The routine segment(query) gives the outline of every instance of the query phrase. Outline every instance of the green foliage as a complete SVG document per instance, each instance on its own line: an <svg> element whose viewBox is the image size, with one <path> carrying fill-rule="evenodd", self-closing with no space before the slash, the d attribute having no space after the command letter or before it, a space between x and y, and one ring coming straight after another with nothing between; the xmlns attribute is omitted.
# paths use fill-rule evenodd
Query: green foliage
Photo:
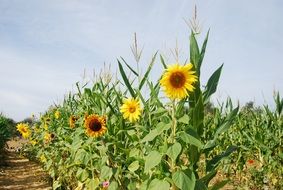
<svg viewBox="0 0 283 190"><path fill-rule="evenodd" d="M253 108L243 109L233 105L231 99L216 108L210 102L211 96L216 92L223 66L222 64L212 74L204 87L200 82L201 70L208 41L208 33L202 45L198 46L197 35L192 33L190 37L190 60L199 80L193 84L196 89L187 97L179 101L166 99L162 96L160 83L151 81L150 76L153 66L159 63L166 69L168 65L161 55L158 62L158 53L155 53L144 73L139 73L139 68L135 69L122 58L118 59L118 66L121 78L114 81L107 80L101 76L92 84L83 84L77 83L77 93L67 95L62 104L57 105L42 115L40 123L35 123L32 127L33 132L30 140L36 140L35 144L29 146L29 151L36 152L38 160L40 160L53 179L53 189L68 188L73 189L81 186L91 189L99 189L106 182L110 182L108 189L140 189L144 190L153 189L191 190L219 189L229 182L229 179L221 178L213 179L221 173L237 175L242 171L257 179L259 175L265 175L272 187L280 187L281 180L273 180L282 176L282 171L277 167L282 161L282 100L278 93L275 98L276 110L272 110L267 106L263 109L254 110ZM133 97L140 100L143 110L139 120L135 122L128 122L120 111L124 98ZM106 116L106 122L107 132L95 138L88 135L86 131L86 118L91 114ZM248 159L258 160L260 167L252 171L247 169L246 164ZM75 118L73 125L69 124L71 115ZM56 112L60 112L60 118L55 117ZM53 134L53 138L47 139L48 134Z"/></svg>
<svg viewBox="0 0 283 190"><path fill-rule="evenodd" d="M0 114L0 151L4 148L6 141L10 138L16 133L15 128L15 122L11 119L8 118L1 113Z"/></svg>

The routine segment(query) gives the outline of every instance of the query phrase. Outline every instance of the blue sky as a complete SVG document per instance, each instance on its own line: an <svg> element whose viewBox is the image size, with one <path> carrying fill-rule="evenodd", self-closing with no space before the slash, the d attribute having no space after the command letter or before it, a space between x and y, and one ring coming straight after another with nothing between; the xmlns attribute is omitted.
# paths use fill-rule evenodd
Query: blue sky
<svg viewBox="0 0 283 190"><path fill-rule="evenodd" d="M113 1L83 0L51 0L47 1L39 0L0 0L0 112L19 121L35 113L43 112L54 103L59 103L67 92L75 89L75 82L80 81L85 70L90 79L95 68L97 74L104 64L111 64L114 73L117 67L116 58L123 56L130 64L134 65L134 60L131 54L130 46L133 40L133 33L137 33L138 41L144 48L141 65L143 71L149 62L151 57L157 50L164 55L168 63L175 63L174 59L170 52L176 45L177 40L180 51L180 60L184 61L188 55L188 45L189 29L183 19L189 20L192 16L195 3L198 8L198 17L203 30L198 40L202 41L206 32L210 27L210 36L207 51L202 70L202 80L204 84L214 70L224 63L223 71L217 93L214 95L214 99L224 100L228 95L235 101L239 100L242 104L250 100L255 101L258 106L264 103L272 104L273 90L283 93L283 63L283 22L283 2L279 0L248 1L206 0L201 1L179 0L134 1L130 0ZM153 70L152 76L159 76L162 72L158 63Z"/></svg>

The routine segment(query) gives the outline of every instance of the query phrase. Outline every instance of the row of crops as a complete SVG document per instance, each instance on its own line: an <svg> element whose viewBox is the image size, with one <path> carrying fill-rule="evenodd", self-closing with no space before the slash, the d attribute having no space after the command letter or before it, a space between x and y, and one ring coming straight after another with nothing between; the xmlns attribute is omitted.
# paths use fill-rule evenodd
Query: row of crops
<svg viewBox="0 0 283 190"><path fill-rule="evenodd" d="M183 64L179 63L173 64L166 63L161 55L155 53L145 73L140 73L138 69L132 67L123 59L118 60L120 79L111 79L105 76L101 76L92 84L83 84L77 83L77 92L68 94L60 105L55 105L47 111L32 125L21 123L17 127L24 137L30 142L25 149L29 156L39 161L52 178L54 189L128 189L161 190L220 189L229 182L233 183L240 187L260 188L267 187L276 189L283 187L282 172L282 113L283 101L278 92L275 97L276 109L271 109L267 106L258 108L251 106L240 107L233 105L231 100L215 107L211 106L210 99L216 91L222 69L222 65L213 73L206 84L200 84L202 63L205 53L208 35L200 47L197 42L196 36L193 32L190 37L190 63ZM157 83L149 80L153 65L159 63L165 68Z"/></svg>

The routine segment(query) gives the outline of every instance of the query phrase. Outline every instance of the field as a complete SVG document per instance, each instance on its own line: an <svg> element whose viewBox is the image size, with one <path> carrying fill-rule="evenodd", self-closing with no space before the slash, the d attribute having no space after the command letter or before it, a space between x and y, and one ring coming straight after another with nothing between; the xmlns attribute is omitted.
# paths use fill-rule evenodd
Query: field
<svg viewBox="0 0 283 190"><path fill-rule="evenodd" d="M63 102L58 105L53 105L38 118L32 118L32 124L21 123L17 125L17 130L29 141L21 151L32 160L39 162L52 178L53 189L106 189L110 190L119 189L175 190L236 189L283 189L283 183L282 177L283 171L282 166L283 100L278 92L274 93L275 108L271 108L267 105L260 107L255 107L251 101L244 106L234 105L230 99L220 105L214 106L211 102L211 96L216 92L222 69L222 65L213 73L206 84L200 84L201 68L208 40L208 34L200 47L196 39L197 34L191 33L190 40L190 61L185 64L178 63L174 64L167 64L161 54L156 53L150 61L145 73L139 73L139 51L135 45L133 49L137 64L137 69L130 65L122 58L118 60L120 76L115 80L111 74L99 75L93 83L77 83L77 92L66 95ZM153 64L161 64L165 70L158 81L154 82L149 80Z"/></svg>

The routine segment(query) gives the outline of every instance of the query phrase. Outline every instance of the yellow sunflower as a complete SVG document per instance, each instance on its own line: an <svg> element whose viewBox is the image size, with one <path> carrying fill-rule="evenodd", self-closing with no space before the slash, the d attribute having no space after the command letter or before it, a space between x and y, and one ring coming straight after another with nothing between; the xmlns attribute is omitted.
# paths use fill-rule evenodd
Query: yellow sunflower
<svg viewBox="0 0 283 190"><path fill-rule="evenodd" d="M20 132L24 139L25 138L26 139L30 136L31 132L29 128L28 124L23 123L19 123L16 127L19 132Z"/></svg>
<svg viewBox="0 0 283 190"><path fill-rule="evenodd" d="M141 109L139 100L132 98L128 98L123 101L123 105L120 108L120 112L124 114L123 115L124 119L128 119L131 122L136 122L134 121L140 120L139 119L141 115Z"/></svg>
<svg viewBox="0 0 283 190"><path fill-rule="evenodd" d="M44 135L44 139L46 143L47 143L51 142L54 138L56 136L52 133L45 133Z"/></svg>
<svg viewBox="0 0 283 190"><path fill-rule="evenodd" d="M84 124L85 126L87 135L93 137L98 137L103 135L106 131L107 130L106 125L106 118L103 116L99 116L94 114L90 114L92 115L87 116Z"/></svg>
<svg viewBox="0 0 283 190"><path fill-rule="evenodd" d="M60 114L59 110L56 110L54 114L55 118L58 119L60 118Z"/></svg>
<svg viewBox="0 0 283 190"><path fill-rule="evenodd" d="M75 127L75 123L78 119L76 116L72 115L71 115L69 119L69 124L70 128L74 128Z"/></svg>
<svg viewBox="0 0 283 190"><path fill-rule="evenodd" d="M197 81L197 76L195 75L195 71L192 70L193 65L191 64L187 64L183 66L178 64L174 64L169 66L168 66L160 81L160 83L164 90L167 97L171 99L182 99L188 96L188 92L193 92L194 88L193 83Z"/></svg>

